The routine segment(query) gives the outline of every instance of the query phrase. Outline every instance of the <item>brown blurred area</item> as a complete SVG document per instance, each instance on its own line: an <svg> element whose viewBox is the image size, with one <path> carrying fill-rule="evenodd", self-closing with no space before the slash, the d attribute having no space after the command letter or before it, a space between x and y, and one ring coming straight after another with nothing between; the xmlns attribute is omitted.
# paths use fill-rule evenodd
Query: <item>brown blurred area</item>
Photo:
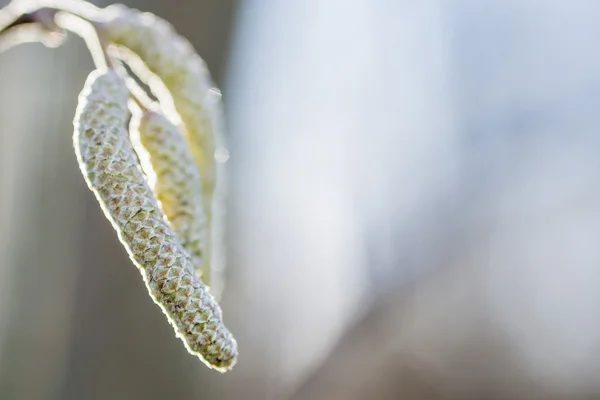
<svg viewBox="0 0 600 400"><path fill-rule="evenodd" d="M600 6L594 2L441 0L373 2L369 0L245 1L130 0L127 5L161 15L194 43L224 94L231 156L226 285L222 305L226 323L236 335L240 349L240 363L228 374L216 373L188 354L146 292L142 281L82 178L72 150L72 120L79 91L94 65L81 40L73 35L58 49L28 43L0 55L0 400L161 399L275 400L595 399L600 397L600 245L600 117L600 57L595 56Z"/></svg>

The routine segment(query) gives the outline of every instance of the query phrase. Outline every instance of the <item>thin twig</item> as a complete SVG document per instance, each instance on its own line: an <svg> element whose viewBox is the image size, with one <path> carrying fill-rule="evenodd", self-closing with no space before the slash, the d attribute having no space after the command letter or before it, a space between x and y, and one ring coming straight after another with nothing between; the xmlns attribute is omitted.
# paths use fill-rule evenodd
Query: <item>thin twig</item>
<svg viewBox="0 0 600 400"><path fill-rule="evenodd" d="M14 7L7 7L0 11L0 35L3 35L17 28L27 25L32 25L34 24L39 26L48 32L56 32L61 30L54 22L54 17L58 11L58 10L50 8L41 8L29 13L21 14L13 14Z"/></svg>
<svg viewBox="0 0 600 400"><path fill-rule="evenodd" d="M68 12L60 11L55 14L55 21L58 26L79 36L84 40L91 54L97 69L113 68L113 62L105 50L105 47L101 41L94 26L89 21Z"/></svg>
<svg viewBox="0 0 600 400"><path fill-rule="evenodd" d="M157 105L122 66L117 58L111 56L109 50L109 44L104 37L101 28L102 19L100 9L86 2L78 0L41 0L36 2L18 3L13 2L4 8L0 10L0 39L20 27L34 25L49 33L54 33L62 31L68 31L74 33L82 38L91 54L97 69L114 69L125 79L135 102L141 110L153 110Z"/></svg>

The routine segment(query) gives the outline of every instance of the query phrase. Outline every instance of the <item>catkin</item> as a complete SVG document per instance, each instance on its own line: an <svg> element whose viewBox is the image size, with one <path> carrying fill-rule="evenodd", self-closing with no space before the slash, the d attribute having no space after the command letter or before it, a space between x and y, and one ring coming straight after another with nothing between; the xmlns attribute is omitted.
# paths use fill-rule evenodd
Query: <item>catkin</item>
<svg viewBox="0 0 600 400"><path fill-rule="evenodd" d="M144 177L129 138L126 126L129 115L127 105L129 94L124 82L115 72L94 71L90 75L80 96L74 123L74 145L80 168L89 187L93 191L105 214L112 224L135 265L139 268L151 296L161 308L189 351L198 356L208 366L223 372L231 368L237 360L237 344L223 323L221 309L194 272L188 255L181 246L159 207L155 198Z"/></svg>
<svg viewBox="0 0 600 400"><path fill-rule="evenodd" d="M125 48L130 51L121 53L133 69L149 83L152 89L158 96L162 104L172 100L177 114L182 122L182 129L202 177L202 191L208 236L203 271L210 271L210 277L206 276L205 282L210 285L212 293L218 297L223 288L222 277L225 266L225 258L224 233L225 229L226 175L223 163L228 159L228 153L224 133L221 94L212 81L207 66L188 40L178 34L167 21L151 13L145 13L117 4L105 8L102 13L104 21L98 26L104 38L109 42ZM157 76L161 82L160 86L155 84ZM155 76L149 77L148 72Z"/></svg>
<svg viewBox="0 0 600 400"><path fill-rule="evenodd" d="M131 130L139 132L139 139L149 156L149 160L156 179L153 191L160 203L162 210L169 221L172 228L178 235L184 248L189 254L196 271L200 273L203 281L209 284L210 280L210 271L208 267L208 263L203 261L203 255L207 253L206 224L202 202L201 177L187 145L177 126L167 119L161 112L147 110L135 114L131 123Z"/></svg>
<svg viewBox="0 0 600 400"><path fill-rule="evenodd" d="M219 101L214 99L219 97L205 63L196 52L188 40L178 34L167 21L151 13L143 13L122 5L112 5L103 10L105 20L101 26L101 31L107 41L125 47L138 55L148 69L161 79L171 96L177 112L183 123L185 133L193 155L200 169L206 210L211 210L213 193L216 185L216 172L215 151L217 143L224 141L215 122L218 117ZM219 146L225 146L222 142Z"/></svg>

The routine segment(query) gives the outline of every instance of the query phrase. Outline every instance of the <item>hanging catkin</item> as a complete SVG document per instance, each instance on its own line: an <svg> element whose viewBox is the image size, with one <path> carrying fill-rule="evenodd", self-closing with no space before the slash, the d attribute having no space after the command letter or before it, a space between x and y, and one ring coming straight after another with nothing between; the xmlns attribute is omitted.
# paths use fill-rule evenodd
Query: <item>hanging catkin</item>
<svg viewBox="0 0 600 400"><path fill-rule="evenodd" d="M90 75L80 96L74 123L74 145L80 168L89 187L93 191L105 214L112 224L135 265L139 268L151 296L162 309L171 324L190 352L197 355L210 367L223 372L231 368L237 360L237 344L223 323L221 310L204 285L195 274L188 255L183 249L161 211L153 194L144 177L129 138L126 126L129 115L127 105L129 93L123 80L113 71L104 72L94 71Z"/></svg>
<svg viewBox="0 0 600 400"><path fill-rule="evenodd" d="M161 112L147 110L134 114L131 124L131 129L138 132L140 141L147 152L152 169L156 177L156 181L153 190L171 226L179 237L183 246L190 256L194 266L201 275L203 282L210 282L210 271L207 267L209 263L203 263L204 254L207 254L206 222L202 202L201 177L184 138L181 134L178 127L167 119Z"/></svg>
<svg viewBox="0 0 600 400"><path fill-rule="evenodd" d="M105 39L111 43L127 49L125 59L150 85L157 94L162 104L165 97L173 101L176 113L182 122L182 129L202 177L202 189L207 231L207 243L202 270L211 272L205 281L211 286L212 293L218 296L222 289L222 276L225 265L225 248L224 244L225 228L226 176L222 163L227 160L228 156L224 134L221 97L220 91L214 86L206 65L187 39L178 34L167 21L151 13L144 13L119 4L110 6L102 11L103 21L99 27ZM157 76L161 85L154 85ZM146 76L149 72L154 74L154 78Z"/></svg>
<svg viewBox="0 0 600 400"><path fill-rule="evenodd" d="M176 110L182 121L187 139L194 157L201 171L205 209L212 210L212 198L216 183L216 168L215 155L216 143L223 140L215 123L218 104L211 100L218 96L206 65L187 39L179 35L167 21L151 13L143 13L122 5L113 5L106 8L103 13L105 20L101 27L102 32L107 41L123 46L137 54L149 70L161 79L171 96Z"/></svg>

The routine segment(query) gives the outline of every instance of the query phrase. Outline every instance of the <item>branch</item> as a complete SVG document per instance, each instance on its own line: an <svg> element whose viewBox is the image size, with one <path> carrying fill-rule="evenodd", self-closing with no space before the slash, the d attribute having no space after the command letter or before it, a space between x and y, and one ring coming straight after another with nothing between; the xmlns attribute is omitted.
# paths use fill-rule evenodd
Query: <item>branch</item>
<svg viewBox="0 0 600 400"><path fill-rule="evenodd" d="M110 63L103 45L97 45L99 38L95 23L99 20L100 10L86 2L79 0L49 0L31 1L13 0L9 5L0 10L0 40L17 35L13 34L26 28L30 32L32 27L38 35L37 39L45 44L44 37L50 35L62 34L66 31L70 31L80 36L85 40L97 66L100 67ZM17 38L16 42L22 42Z"/></svg>
<svg viewBox="0 0 600 400"><path fill-rule="evenodd" d="M115 69L126 81L137 106L143 110L153 108L156 104L147 94L131 77L120 64L118 59L111 57L108 49L109 45L104 38L99 28L101 22L100 9L86 2L78 0L43 0L31 3L23 3L15 0L0 11L0 52L25 42L36 41L41 42L48 46L55 46L63 41L57 41L57 34L62 34L66 31L74 33L84 40L97 68L102 69ZM26 28L28 35L21 35Z"/></svg>

